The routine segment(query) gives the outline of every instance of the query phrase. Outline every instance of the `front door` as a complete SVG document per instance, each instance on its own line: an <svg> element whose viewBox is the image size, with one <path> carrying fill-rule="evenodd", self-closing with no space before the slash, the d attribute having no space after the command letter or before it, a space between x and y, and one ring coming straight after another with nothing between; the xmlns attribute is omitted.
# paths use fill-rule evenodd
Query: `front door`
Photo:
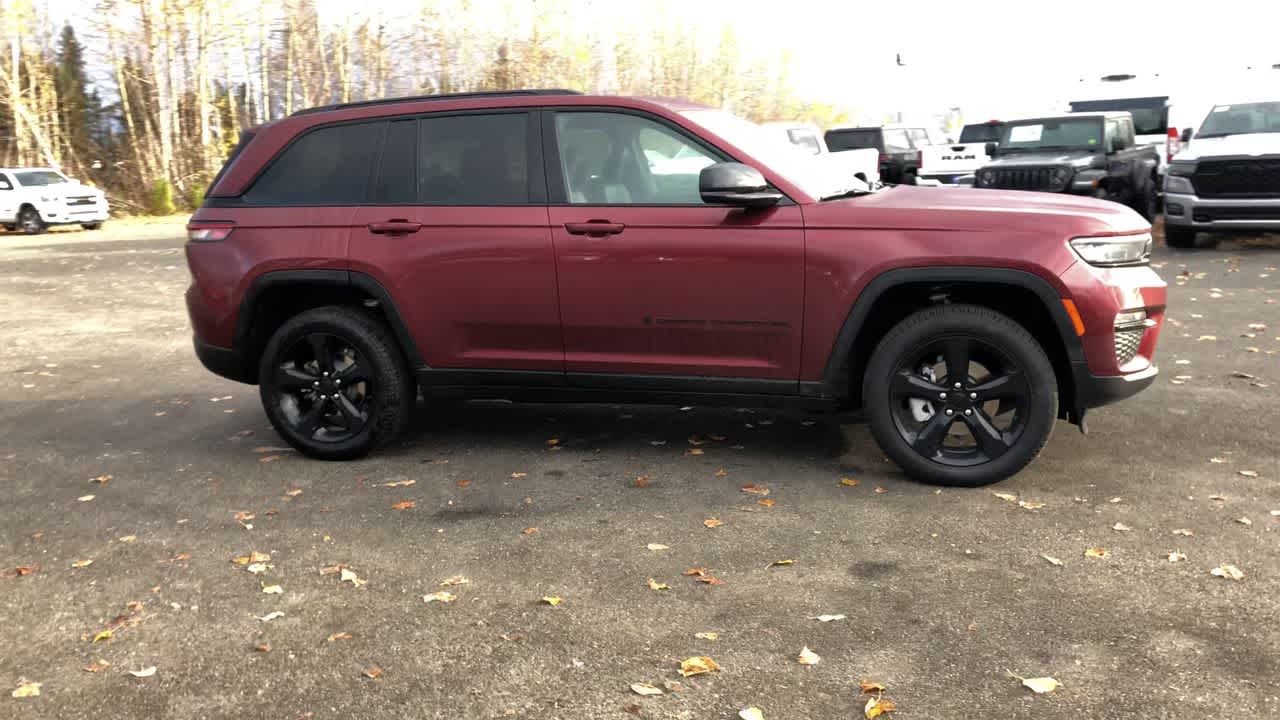
<svg viewBox="0 0 1280 720"><path fill-rule="evenodd" d="M393 120L389 123L368 206L357 209L348 253L351 269L375 276L392 295L425 361L438 381L560 382L564 368L552 241L547 221L538 129L529 112L494 111ZM538 376L522 376L512 371L534 371Z"/></svg>
<svg viewBox="0 0 1280 720"><path fill-rule="evenodd" d="M802 333L804 238L800 207L787 204L761 211L703 204L698 191L699 171L713 162L731 160L667 121L624 111L563 111L547 115L543 131L554 138L547 162L551 229L555 243L566 366L570 383L597 380L584 374L702 376L796 382L798 378Z"/></svg>

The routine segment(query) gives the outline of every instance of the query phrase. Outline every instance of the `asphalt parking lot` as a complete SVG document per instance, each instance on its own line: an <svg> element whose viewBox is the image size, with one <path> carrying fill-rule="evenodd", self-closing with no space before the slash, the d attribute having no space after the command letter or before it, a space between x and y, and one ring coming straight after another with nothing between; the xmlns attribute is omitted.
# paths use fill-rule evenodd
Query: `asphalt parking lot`
<svg viewBox="0 0 1280 720"><path fill-rule="evenodd" d="M423 408L406 440L371 460L315 463L284 449L260 411L256 390L207 374L192 354L182 295L187 279L179 226L116 226L99 231L0 236L0 427L0 718L422 717L427 718L729 718L754 705L768 718L861 718L860 680L883 682L900 718L1266 718L1280 716L1280 338L1280 240L1231 241L1212 251L1158 252L1154 263L1172 290L1157 385L1129 402L1092 413L1088 437L1061 423L1040 459L1017 477L989 489L939 490L908 481L882 457L865 429L815 417L702 408L478 404ZM720 671L682 679L681 659L712 657ZM1011 676L1057 678L1062 689L1037 696ZM23 681L41 683L39 697L10 697ZM1209 574L1224 563L1243 571L1240 581ZM805 646L822 658L815 666L796 661ZM653 684L663 695L641 696L632 683Z"/></svg>

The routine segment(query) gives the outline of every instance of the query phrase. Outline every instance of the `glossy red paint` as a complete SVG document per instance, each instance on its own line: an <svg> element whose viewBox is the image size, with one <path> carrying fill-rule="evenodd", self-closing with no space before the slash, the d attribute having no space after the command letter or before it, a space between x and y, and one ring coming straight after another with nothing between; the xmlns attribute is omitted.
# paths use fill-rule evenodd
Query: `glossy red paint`
<svg viewBox="0 0 1280 720"><path fill-rule="evenodd" d="M634 373L668 375L697 375L796 380L799 370L803 320L804 234L800 207L777 207L761 212L711 207L598 207L578 205L549 208L559 281L566 367L569 372ZM571 234L565 226L594 220L623 225L621 233L604 235Z"/></svg>

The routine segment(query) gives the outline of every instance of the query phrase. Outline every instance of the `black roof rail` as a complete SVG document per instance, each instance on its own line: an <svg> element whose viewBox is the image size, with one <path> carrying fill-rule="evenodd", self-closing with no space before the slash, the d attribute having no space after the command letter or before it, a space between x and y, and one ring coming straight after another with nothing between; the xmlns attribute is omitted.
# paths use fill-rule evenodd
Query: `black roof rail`
<svg viewBox="0 0 1280 720"><path fill-rule="evenodd" d="M291 116L295 116L344 109L412 102L474 98L521 96L581 95L582 93L575 90L550 88L552 89L534 89L499 91L486 91L386 98L345 103L339 103L308 108L294 112Z"/></svg>

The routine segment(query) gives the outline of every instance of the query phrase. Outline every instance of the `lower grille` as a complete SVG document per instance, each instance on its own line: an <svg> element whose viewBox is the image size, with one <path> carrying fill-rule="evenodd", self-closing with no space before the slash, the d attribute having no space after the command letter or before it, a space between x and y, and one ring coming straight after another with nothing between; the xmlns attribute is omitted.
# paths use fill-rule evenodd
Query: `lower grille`
<svg viewBox="0 0 1280 720"><path fill-rule="evenodd" d="M92 205L95 204L95 198L92 196L84 196L82 197L68 197L65 203L69 206Z"/></svg>
<svg viewBox="0 0 1280 720"><path fill-rule="evenodd" d="M1144 326L1130 329L1118 329L1115 333L1115 353L1118 366L1122 366L1132 360L1136 355L1145 332Z"/></svg>
<svg viewBox="0 0 1280 720"><path fill-rule="evenodd" d="M1280 221L1280 202L1273 207L1218 207L1204 206L1197 208L1196 217L1203 215L1211 221L1216 220L1246 220L1269 221Z"/></svg>
<svg viewBox="0 0 1280 720"><path fill-rule="evenodd" d="M1000 168L994 170L994 177L990 183L984 183L984 186L1005 189L1052 191L1060 191L1063 185L1054 181L1053 174L1054 168Z"/></svg>
<svg viewBox="0 0 1280 720"><path fill-rule="evenodd" d="M1225 160L1202 160L1197 166L1192 181L1199 197L1280 197L1280 158L1241 158Z"/></svg>

